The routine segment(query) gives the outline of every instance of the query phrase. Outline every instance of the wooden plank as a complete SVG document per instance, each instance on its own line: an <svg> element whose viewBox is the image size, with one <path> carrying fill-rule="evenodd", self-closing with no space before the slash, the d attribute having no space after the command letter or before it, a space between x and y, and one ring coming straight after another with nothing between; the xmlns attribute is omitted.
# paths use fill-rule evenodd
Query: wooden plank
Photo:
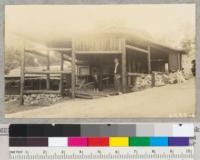
<svg viewBox="0 0 200 160"><path fill-rule="evenodd" d="M138 73L134 73L128 72L127 75L130 76L139 76L150 75L148 74Z"/></svg>
<svg viewBox="0 0 200 160"><path fill-rule="evenodd" d="M81 98L88 99L92 99L96 98L107 97L111 95L107 93L99 93L97 94L93 93L89 93L86 91L87 92L83 91L76 91L76 97Z"/></svg>
<svg viewBox="0 0 200 160"><path fill-rule="evenodd" d="M148 73L151 73L151 48L150 44L148 44L148 48L147 61Z"/></svg>
<svg viewBox="0 0 200 160"><path fill-rule="evenodd" d="M25 80L24 77L25 72L24 74L25 68L25 51L26 53L25 48L25 41L24 43L24 48L22 52L21 53L21 65L20 63L21 67L19 68L21 68L20 73L20 104L23 105L23 99L24 85Z"/></svg>
<svg viewBox="0 0 200 160"><path fill-rule="evenodd" d="M48 91L50 88L50 74L47 74L47 79L46 84L47 86L46 87ZM48 54L50 54L48 50L47 61L47 70L50 70L50 55Z"/></svg>
<svg viewBox="0 0 200 160"><path fill-rule="evenodd" d="M74 46L75 48L74 43L75 43L73 39L72 41L72 53L70 54L72 54L71 58L72 56L71 66L72 66L71 81L71 94L72 98L75 98L75 86L76 80L75 75L76 77L75 73L76 75L75 70L75 60L76 58L74 50L75 49Z"/></svg>
<svg viewBox="0 0 200 160"><path fill-rule="evenodd" d="M140 48L130 45L127 45L126 43L126 48L138 51L145 53L148 53L148 50L147 50Z"/></svg>
<svg viewBox="0 0 200 160"><path fill-rule="evenodd" d="M63 95L63 75L61 72L60 79L60 85L59 86L60 94ZM64 63L63 58L63 53L61 53L61 59L60 64L61 62L60 66L62 68L60 68L62 72L64 69L64 65L63 61Z"/></svg>
<svg viewBox="0 0 200 160"><path fill-rule="evenodd" d="M96 50L92 51L86 51L88 50L84 51L76 51L78 50L74 51L77 53L75 54L121 54L121 51L117 50L113 50L107 51L109 50L103 51L94 51Z"/></svg>
<svg viewBox="0 0 200 160"><path fill-rule="evenodd" d="M66 71L58 71L60 70L56 71L49 70L41 71L37 71L25 70L25 72L23 73L28 74L67 74Z"/></svg>
<svg viewBox="0 0 200 160"><path fill-rule="evenodd" d="M84 95L76 93L75 97L79 98L88 99L93 99L93 96L89 95Z"/></svg>
<svg viewBox="0 0 200 160"><path fill-rule="evenodd" d="M56 90L24 90L23 93L26 94L60 94L60 91Z"/></svg>
<svg viewBox="0 0 200 160"><path fill-rule="evenodd" d="M122 90L124 94L127 90L127 79L126 64L126 48L125 39L123 39L121 40L122 46L121 44L122 48L122 57L121 55L122 61Z"/></svg>
<svg viewBox="0 0 200 160"><path fill-rule="evenodd" d="M48 50L53 51L72 51L72 48L48 48ZM59 53L61 52L56 52Z"/></svg>

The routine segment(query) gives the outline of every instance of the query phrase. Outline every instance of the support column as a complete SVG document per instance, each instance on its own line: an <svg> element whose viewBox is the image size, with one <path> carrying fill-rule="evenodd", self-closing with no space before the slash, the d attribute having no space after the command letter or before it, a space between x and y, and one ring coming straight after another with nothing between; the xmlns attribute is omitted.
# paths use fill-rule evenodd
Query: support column
<svg viewBox="0 0 200 160"><path fill-rule="evenodd" d="M76 77L75 73L76 75L75 71L76 73L75 68L75 62L76 56L75 55L75 51L74 44L75 46L74 41L73 39L72 42L72 51L71 56L72 54L71 58L72 56L71 67L72 65L71 78L71 94L72 98L75 98L75 86L76 80L75 75Z"/></svg>
<svg viewBox="0 0 200 160"><path fill-rule="evenodd" d="M132 55L129 55L128 58L128 63L127 61L128 65L128 72L132 72L132 61L131 63L132 59ZM129 87L132 83L132 76L128 76L127 78L129 79L127 80L128 82L127 86L128 85Z"/></svg>
<svg viewBox="0 0 200 160"><path fill-rule="evenodd" d="M25 43L24 41L23 51L22 49L21 56L21 64L19 65L21 65L20 69L21 67L20 76L21 76L20 81L20 105L23 105L24 101L23 99L24 85L25 78L24 78L25 64Z"/></svg>
<svg viewBox="0 0 200 160"><path fill-rule="evenodd" d="M148 44L148 50L147 59L148 73L149 75L151 72L151 48L149 42Z"/></svg>
<svg viewBox="0 0 200 160"><path fill-rule="evenodd" d="M177 62L178 66L178 70L181 70L182 66L181 65L181 54L179 54L181 53L177 54L178 60L178 64Z"/></svg>
<svg viewBox="0 0 200 160"><path fill-rule="evenodd" d="M50 56L49 58L50 54L50 52L48 49L47 58L47 70L50 70ZM46 84L47 86L46 85L47 90L50 90L50 74L47 74L47 79Z"/></svg>
<svg viewBox="0 0 200 160"><path fill-rule="evenodd" d="M125 39L123 39L121 43L122 43L121 48L122 46L121 50L122 48L122 58L121 56L122 62L122 90L124 94L127 90L127 79L126 64L126 52Z"/></svg>
<svg viewBox="0 0 200 160"><path fill-rule="evenodd" d="M180 60L180 69L182 69L182 54L179 54Z"/></svg>
<svg viewBox="0 0 200 160"><path fill-rule="evenodd" d="M63 96L63 75L61 72L60 77L60 84L59 88L61 96ZM60 70L63 71L64 69L64 68L63 64L64 66L63 61L63 53L61 53L61 60L60 64L61 62L60 66Z"/></svg>

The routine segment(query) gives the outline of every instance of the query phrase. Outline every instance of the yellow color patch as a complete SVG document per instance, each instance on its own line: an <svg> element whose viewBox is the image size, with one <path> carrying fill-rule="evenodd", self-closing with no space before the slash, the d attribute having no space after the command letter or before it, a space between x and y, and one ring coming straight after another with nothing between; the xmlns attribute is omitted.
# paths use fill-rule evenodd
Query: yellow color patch
<svg viewBox="0 0 200 160"><path fill-rule="evenodd" d="M112 146L110 147L115 146L122 147L129 146L129 138L127 137L109 137L109 146Z"/></svg>

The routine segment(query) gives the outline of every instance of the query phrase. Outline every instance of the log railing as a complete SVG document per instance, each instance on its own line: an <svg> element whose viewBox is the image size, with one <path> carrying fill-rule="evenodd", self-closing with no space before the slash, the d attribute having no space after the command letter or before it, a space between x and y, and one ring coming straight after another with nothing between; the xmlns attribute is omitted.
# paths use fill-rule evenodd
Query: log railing
<svg viewBox="0 0 200 160"><path fill-rule="evenodd" d="M67 74L65 70L64 72L64 61L71 61L73 67L75 64L75 59L72 58L67 55L66 52L71 52L72 56L74 53L72 52L72 48L47 48L47 50L46 54L43 52L41 52L33 48L25 48L24 46L24 49L22 53L21 54L21 71L20 90L20 102L22 106L23 104L23 95L26 94L59 94L63 95L63 74ZM47 81L46 90L26 90L24 89L25 77L26 74L38 74L45 75L47 76L46 83ZM47 59L46 70L37 71L31 70L26 70L25 62L26 54L28 53L42 57ZM59 54L60 54L61 63L60 64L60 70L54 71L50 70L50 51L54 51L54 53ZM59 90L50 90L50 74L60 74L60 79ZM74 89L72 92L72 98L74 98ZM72 86L75 85L72 81ZM75 74L74 72L72 75Z"/></svg>

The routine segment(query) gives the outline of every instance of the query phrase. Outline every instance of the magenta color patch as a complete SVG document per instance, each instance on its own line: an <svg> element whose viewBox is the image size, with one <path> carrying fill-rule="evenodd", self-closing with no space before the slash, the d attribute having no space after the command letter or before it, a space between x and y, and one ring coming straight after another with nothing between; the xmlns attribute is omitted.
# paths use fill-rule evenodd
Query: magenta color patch
<svg viewBox="0 0 200 160"><path fill-rule="evenodd" d="M69 137L68 140L68 146L74 147L73 146L75 147L82 146L87 146L87 137Z"/></svg>

